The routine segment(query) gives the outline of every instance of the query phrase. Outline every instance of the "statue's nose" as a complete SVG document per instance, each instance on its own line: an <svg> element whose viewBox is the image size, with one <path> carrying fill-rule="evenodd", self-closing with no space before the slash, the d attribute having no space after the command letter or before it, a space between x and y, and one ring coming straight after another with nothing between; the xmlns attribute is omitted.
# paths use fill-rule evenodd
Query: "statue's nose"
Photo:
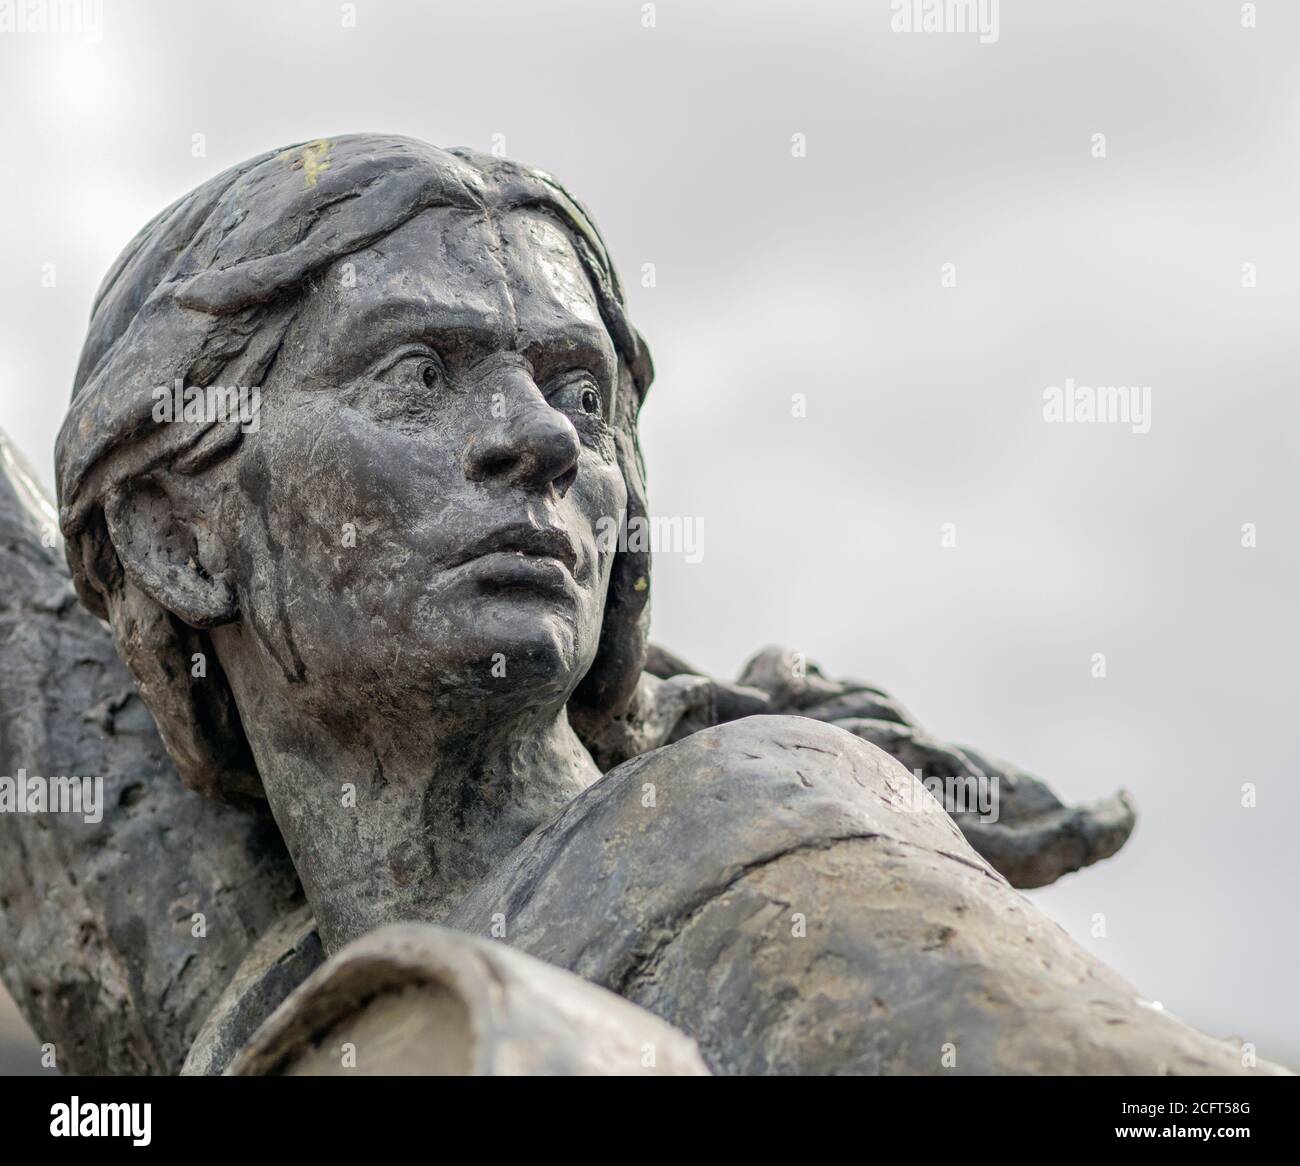
<svg viewBox="0 0 1300 1166"><path fill-rule="evenodd" d="M512 369L494 379L488 389L492 406L481 428L469 439L463 457L463 469L470 481L498 481L537 490L553 484L563 496L575 476L581 445L575 428L566 416L547 403L526 371Z"/></svg>

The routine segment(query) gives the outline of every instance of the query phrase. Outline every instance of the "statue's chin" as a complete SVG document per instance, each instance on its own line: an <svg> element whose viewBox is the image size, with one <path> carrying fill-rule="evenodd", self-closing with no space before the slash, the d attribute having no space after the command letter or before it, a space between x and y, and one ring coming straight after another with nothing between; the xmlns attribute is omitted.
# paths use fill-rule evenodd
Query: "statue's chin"
<svg viewBox="0 0 1300 1166"><path fill-rule="evenodd" d="M488 705L493 717L507 716L515 709L549 703L560 709L594 660L598 639L598 626L580 632L576 613L532 595L524 597L502 594L484 600L465 620L445 622L435 642L426 641L429 667L419 687L434 694L434 706L450 711L461 705L470 715ZM397 682L409 684L416 675L414 668Z"/></svg>

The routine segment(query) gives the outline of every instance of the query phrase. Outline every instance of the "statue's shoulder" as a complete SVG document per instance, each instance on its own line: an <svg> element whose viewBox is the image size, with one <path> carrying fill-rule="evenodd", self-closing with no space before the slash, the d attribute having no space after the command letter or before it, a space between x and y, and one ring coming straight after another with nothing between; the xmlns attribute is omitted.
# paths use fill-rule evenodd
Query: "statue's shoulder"
<svg viewBox="0 0 1300 1166"><path fill-rule="evenodd" d="M646 937L721 894L743 874L789 854L853 839L891 838L920 849L959 853L984 869L953 822L915 777L882 750L836 726L796 716L758 715L712 727L619 765L576 799L552 822L532 835L450 915L448 925L472 932L505 931L513 944L603 984L617 984L638 959Z"/></svg>
<svg viewBox="0 0 1300 1166"><path fill-rule="evenodd" d="M570 968L603 985L617 985L618 972L651 934L723 892L741 874L793 851L890 831L885 809L914 795L912 776L886 753L835 726L801 717L763 715L718 725L628 761L609 772L549 825L529 838L447 921L456 931L416 924L376 931L324 963L312 920L304 912L270 935L246 963L195 1043L185 1070L191 1073L323 1073L347 1071L342 1045L365 1046L365 1072L495 1072L523 1057L542 1056L541 1023L565 1031L564 1001L577 1016L594 1015L613 1033L631 1033L675 1047L676 1032L642 1033L653 1020L638 1008L558 969ZM592 1047L618 1047L618 1040L587 1037L551 1043L559 1060L545 1070L600 1071L584 1061ZM495 978L516 983L514 1012L498 1015L474 987ZM948 816L932 804L928 814L907 826L957 837ZM659 1061L660 1071L694 1071L699 1063L684 1043L675 1061ZM588 953L603 956L599 968L575 958L595 929L602 939ZM546 944L568 938L575 950L554 950ZM494 1035L473 1045L469 1029ZM550 967L521 953L543 956Z"/></svg>
<svg viewBox="0 0 1300 1166"><path fill-rule="evenodd" d="M697 834L723 868L736 860L751 861L774 844L803 844L845 836L887 834L930 846L960 840L960 830L907 769L882 749L836 725L795 715L754 715L708 728L620 765L604 777L582 814L602 803L602 811L639 828L653 821L660 832Z"/></svg>
<svg viewBox="0 0 1300 1166"><path fill-rule="evenodd" d="M806 789L810 782L824 791L873 788L890 789L908 772L884 750L834 724L797 715L759 714L716 725L623 763L605 776L614 784L626 780L626 773L676 774L675 782L687 787L722 776L757 782L774 792L793 780Z"/></svg>

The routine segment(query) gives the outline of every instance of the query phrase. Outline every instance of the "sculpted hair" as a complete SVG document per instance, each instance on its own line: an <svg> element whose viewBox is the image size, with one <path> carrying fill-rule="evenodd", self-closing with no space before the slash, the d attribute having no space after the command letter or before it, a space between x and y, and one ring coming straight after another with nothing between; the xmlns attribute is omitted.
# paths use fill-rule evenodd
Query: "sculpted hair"
<svg viewBox="0 0 1300 1166"><path fill-rule="evenodd" d="M57 490L68 562L79 597L94 614L111 622L116 640L187 786L230 801L263 794L235 703L204 630L185 623L129 583L114 547L111 518L127 484L163 467L193 475L234 451L244 435L237 419L182 425L155 424L153 391L158 385L265 384L308 279L339 258L369 246L426 209L444 207L491 211L525 210L549 216L565 232L585 269L621 365L612 422L620 467L628 487L628 520L646 516L644 469L637 438L637 414L654 374L646 346L627 318L622 287L601 237L585 209L548 175L496 157L389 136L350 135L266 153L228 170L179 200L149 223L118 258L97 294L68 412L56 443ZM650 552L619 549L613 565L599 649L594 663L569 703L570 719L589 742L628 707L644 661L648 616ZM208 676L198 686L190 679L190 659L201 650L209 661Z"/></svg>

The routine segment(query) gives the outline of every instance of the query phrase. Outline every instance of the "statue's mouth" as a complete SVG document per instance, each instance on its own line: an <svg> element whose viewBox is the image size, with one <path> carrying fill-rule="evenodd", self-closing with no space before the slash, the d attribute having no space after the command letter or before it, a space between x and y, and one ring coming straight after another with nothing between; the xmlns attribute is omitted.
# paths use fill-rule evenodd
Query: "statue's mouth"
<svg viewBox="0 0 1300 1166"><path fill-rule="evenodd" d="M576 581L571 571L556 557L530 554L512 551L499 551L475 558L462 568L486 590L494 592L523 590L571 597L575 595Z"/></svg>
<svg viewBox="0 0 1300 1166"><path fill-rule="evenodd" d="M575 572L578 560L577 548L568 534L558 526L540 527L522 524L498 529L477 540L457 558L453 565L458 566L478 560L497 559L550 560L563 566L570 576Z"/></svg>
<svg viewBox="0 0 1300 1166"><path fill-rule="evenodd" d="M490 592L522 590L573 597L579 556L573 540L561 528L554 526L539 527L521 524L495 530L470 545L456 560L452 569L473 579Z"/></svg>

